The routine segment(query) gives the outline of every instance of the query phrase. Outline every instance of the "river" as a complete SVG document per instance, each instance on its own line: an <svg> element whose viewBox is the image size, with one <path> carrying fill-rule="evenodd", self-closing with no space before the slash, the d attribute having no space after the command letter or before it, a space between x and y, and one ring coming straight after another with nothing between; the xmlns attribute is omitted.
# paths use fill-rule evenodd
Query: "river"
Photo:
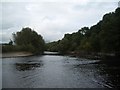
<svg viewBox="0 0 120 90"><path fill-rule="evenodd" d="M120 87L119 80L120 82L120 68L118 67L112 67L105 64L98 64L99 60L92 60L80 58L72 57L68 56L56 55L43 55L39 56L35 56L23 57L7 58L3 58L2 61L2 88L105 88Z"/></svg>

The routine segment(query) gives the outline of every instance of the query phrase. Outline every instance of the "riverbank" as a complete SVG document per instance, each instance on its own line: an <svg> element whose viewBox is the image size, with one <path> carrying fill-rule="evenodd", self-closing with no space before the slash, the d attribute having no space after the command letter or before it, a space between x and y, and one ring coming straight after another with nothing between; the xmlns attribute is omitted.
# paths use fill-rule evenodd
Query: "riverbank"
<svg viewBox="0 0 120 90"><path fill-rule="evenodd" d="M2 58L15 57L20 57L29 56L33 55L33 53L27 52L9 52L7 53L2 53L2 55L0 55L1 59Z"/></svg>
<svg viewBox="0 0 120 90"><path fill-rule="evenodd" d="M64 54L75 57L79 57L82 58L80 57L84 58L98 60L105 60L110 59L114 60L115 59L119 59L120 57L119 52L118 54L112 53L104 53L98 52L100 53L92 52L81 52L83 51L79 52L73 52L75 51L71 52L68 52Z"/></svg>

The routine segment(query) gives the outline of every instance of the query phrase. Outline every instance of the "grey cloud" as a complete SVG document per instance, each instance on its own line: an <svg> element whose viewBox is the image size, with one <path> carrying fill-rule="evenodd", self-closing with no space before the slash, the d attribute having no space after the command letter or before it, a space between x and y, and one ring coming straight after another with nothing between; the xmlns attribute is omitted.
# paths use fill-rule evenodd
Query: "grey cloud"
<svg viewBox="0 0 120 90"><path fill-rule="evenodd" d="M116 3L113 4L112 2L106 5L106 3L101 3L94 2L96 3L91 3L81 4L81 2L73 2L75 3L70 2L66 1L68 2L48 2L50 1L44 2L35 3L27 2L6 2L2 3L2 15L2 21L1 26L2 24L3 40L4 42L8 42L10 37L13 32L16 32L22 29L23 27L28 26L35 30L44 37L44 39L51 41L61 39L65 33L76 31L80 28L84 26L90 26L98 22L105 13L112 11L117 7ZM9 35L8 35L4 33L9 32ZM89 0L85 0L87 1Z"/></svg>

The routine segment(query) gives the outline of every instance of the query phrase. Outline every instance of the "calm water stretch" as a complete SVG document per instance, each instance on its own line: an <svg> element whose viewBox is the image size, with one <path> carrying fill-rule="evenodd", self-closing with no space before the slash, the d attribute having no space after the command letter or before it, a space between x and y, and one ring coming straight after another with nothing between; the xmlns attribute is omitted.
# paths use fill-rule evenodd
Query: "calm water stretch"
<svg viewBox="0 0 120 90"><path fill-rule="evenodd" d="M119 75L120 68L118 67L113 66L109 66L105 64L98 64L96 63L100 61L98 60L91 60L80 58L71 57L67 56L53 55L44 55L40 56L35 56L25 57L7 58L3 58L2 61L2 75L2 87L5 88L103 88L120 87L119 83L120 73Z"/></svg>

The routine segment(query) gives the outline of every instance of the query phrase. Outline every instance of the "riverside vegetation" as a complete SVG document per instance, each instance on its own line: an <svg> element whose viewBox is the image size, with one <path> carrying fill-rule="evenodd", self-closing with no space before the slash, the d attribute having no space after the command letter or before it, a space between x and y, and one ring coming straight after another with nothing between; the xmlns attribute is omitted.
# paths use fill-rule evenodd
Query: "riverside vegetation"
<svg viewBox="0 0 120 90"><path fill-rule="evenodd" d="M2 46L2 50L3 52L14 51L26 51L31 52L36 54L41 53L43 53L44 50L50 51L54 51L59 52L63 54L69 53L69 54L73 53L77 55L87 54L100 55L100 54L114 56L119 56L120 54L120 8L118 8L114 11L116 12L111 12L104 15L102 19L97 24L90 27L84 27L78 30L78 31L71 34L65 34L63 39L57 41L46 43L46 45L41 35L38 35L35 31L30 28L23 28L22 31L18 32L13 34L13 42L11 39L8 45L4 45ZM14 45L13 43L14 41Z"/></svg>
<svg viewBox="0 0 120 90"><path fill-rule="evenodd" d="M10 42L7 44L2 46L2 49L3 53L6 52L11 52L20 51L24 51L31 52L35 54L39 54L43 53L43 52L45 48L44 45L45 47L45 43L41 35L38 35L37 32L36 32L30 28L28 26L27 28L23 28L20 32L14 33L13 34L13 42L11 39ZM14 40L14 45L13 43Z"/></svg>
<svg viewBox="0 0 120 90"><path fill-rule="evenodd" d="M63 39L61 40L56 41L52 42L46 44L47 50L52 51L57 51L63 53L69 53L70 55L70 52L76 55L76 54L80 55L91 54L96 55L94 54L101 55L105 55L114 56L115 55L119 56L120 54L120 8L118 8L114 11L116 12L111 12L104 15L102 20L100 20L97 24L90 27L84 27L78 30L78 32L75 32L71 34L65 34Z"/></svg>

